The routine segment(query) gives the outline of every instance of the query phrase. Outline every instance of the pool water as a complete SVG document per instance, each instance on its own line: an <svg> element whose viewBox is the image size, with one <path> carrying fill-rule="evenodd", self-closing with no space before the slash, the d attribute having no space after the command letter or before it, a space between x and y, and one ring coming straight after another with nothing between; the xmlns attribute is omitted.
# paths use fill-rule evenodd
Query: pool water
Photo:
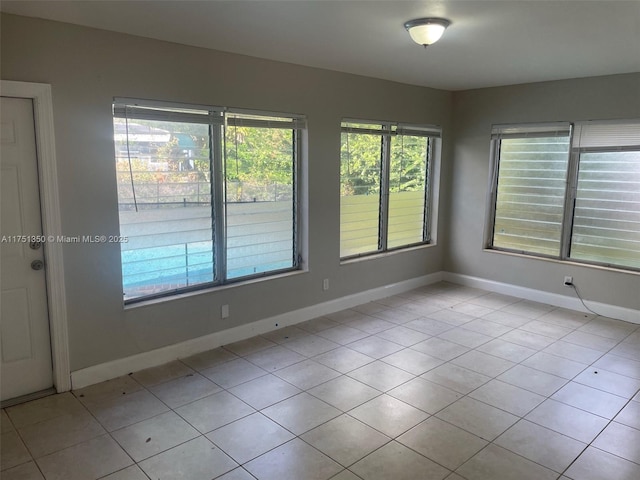
<svg viewBox="0 0 640 480"><path fill-rule="evenodd" d="M215 280L215 263L212 251L213 247L212 241L122 251L123 284L127 297L139 296L144 291L169 285L177 288L192 285L211 282ZM266 254L258 254L259 258L257 265L251 266L241 265L246 262L245 257L256 256L243 252L246 254L227 259L227 278L232 279L253 275L259 273L289 268L293 266L292 260L286 260Z"/></svg>

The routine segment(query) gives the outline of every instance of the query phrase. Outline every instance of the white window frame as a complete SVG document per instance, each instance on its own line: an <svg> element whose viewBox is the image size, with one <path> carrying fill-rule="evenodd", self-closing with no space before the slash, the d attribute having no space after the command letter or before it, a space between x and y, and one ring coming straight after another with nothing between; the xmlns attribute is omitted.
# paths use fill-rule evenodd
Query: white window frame
<svg viewBox="0 0 640 480"><path fill-rule="evenodd" d="M124 305L133 304L150 300L169 298L185 293L277 275L302 269L301 228L303 221L300 214L302 180L300 176L303 150L302 144L306 127L306 116L297 114L177 103L127 98L113 98L113 118L119 118L201 123L209 126L210 151L211 199L212 234L215 269L214 281L188 286L168 289L161 292L124 299ZM292 266L229 279L227 278L226 213L227 204L226 193L225 146L227 126L234 124L252 127L277 128L292 129L295 133L293 137L293 208L292 231L293 241ZM269 119L248 119L236 120L235 115L287 118L291 121L280 121Z"/></svg>
<svg viewBox="0 0 640 480"><path fill-rule="evenodd" d="M573 231L574 213L578 188L580 157L582 153L599 152L636 151L640 150L640 119L627 119L623 120L600 120L573 122L552 122L546 123L493 125L490 147L490 169L484 235L484 248L492 251L513 253L540 258L548 258L570 263L591 265L626 271L640 271L639 268L617 264L578 259L571 257L571 247ZM493 246L498 189L498 176L500 160L500 141L505 138L523 138L529 136L548 136L550 132L566 132L570 146L568 155L561 239L559 255L555 256L520 250ZM595 141L597 144L585 143L584 132L591 129L603 130L602 136ZM620 134L606 131L619 125L633 125Z"/></svg>
<svg viewBox="0 0 640 480"><path fill-rule="evenodd" d="M399 123L395 122L344 118L341 122L341 133L358 133L382 137L381 150L379 217L378 249L340 257L341 262L376 255L387 252L402 250L418 246L432 244L435 238L434 207L434 197L438 187L434 174L439 174L439 163L442 131L441 127L436 125ZM400 135L424 137L428 139L426 157L424 214L423 221L423 233L421 241L389 248L388 245L389 207L391 151L391 139ZM351 127L350 124L371 125L373 128L359 127Z"/></svg>

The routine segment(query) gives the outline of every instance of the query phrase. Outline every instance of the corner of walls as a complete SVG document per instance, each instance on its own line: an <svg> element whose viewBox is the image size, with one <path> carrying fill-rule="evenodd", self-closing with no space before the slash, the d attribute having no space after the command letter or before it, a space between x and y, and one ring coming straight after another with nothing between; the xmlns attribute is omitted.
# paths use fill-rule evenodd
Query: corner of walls
<svg viewBox="0 0 640 480"><path fill-rule="evenodd" d="M640 324L640 310L588 300L584 300L584 304L577 296L562 295L545 291L473 276L448 272L444 272L443 280L453 283L511 296L535 302L542 303L558 307L586 313L595 313L601 316L636 324Z"/></svg>
<svg viewBox="0 0 640 480"><path fill-rule="evenodd" d="M640 300L636 292L640 291L640 275L566 262L544 260L530 256L498 254L484 249L484 236L490 157L490 134L492 124L628 118L640 118L640 73L631 73L497 87L454 92L452 115L454 141L451 182L449 192L448 239L444 265L446 271L520 286L524 288L547 291L551 294L563 295L562 274L578 276L587 297L599 303L637 310Z"/></svg>

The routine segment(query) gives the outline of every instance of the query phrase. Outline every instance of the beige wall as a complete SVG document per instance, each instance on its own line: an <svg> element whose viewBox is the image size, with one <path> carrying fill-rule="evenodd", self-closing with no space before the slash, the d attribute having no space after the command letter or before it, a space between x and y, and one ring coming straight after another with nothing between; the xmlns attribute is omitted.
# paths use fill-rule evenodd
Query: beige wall
<svg viewBox="0 0 640 480"><path fill-rule="evenodd" d="M64 247L71 362L73 371L358 292L443 270L446 243L441 235L437 245L345 265L339 265L339 127L342 116L443 125L443 183L449 183L451 93L334 72L297 66L19 16L1 15L1 63L3 80L49 83L52 87L63 231L65 235L106 235L119 233L111 111L112 97L129 97L300 113L308 117L308 209L306 216L308 226L308 273L229 287L143 307L123 309L121 286L120 253L118 245L71 244ZM219 316L221 304L230 304L231 318L222 321ZM330 278L331 290L322 292L322 278ZM446 233L445 225L439 225L440 232Z"/></svg>
<svg viewBox="0 0 640 480"><path fill-rule="evenodd" d="M452 272L479 277L563 295L572 295L572 291L561 284L565 275L572 276L582 295L587 299L634 309L640 309L640 274L624 273L601 268L580 266L573 264L483 251L483 236L489 169L489 141L492 124L528 122L573 121L595 119L640 118L640 74L619 75L474 90L454 93L454 141L452 182L450 186L449 239L445 269Z"/></svg>
<svg viewBox="0 0 640 480"><path fill-rule="evenodd" d="M68 245L64 248L72 371L120 358L369 289L444 270L565 295L572 293L560 284L564 275L571 275L588 299L640 310L640 275L488 252L482 250L489 158L489 137L492 124L526 122L640 117L640 74L622 75L494 88L453 93L281 63L18 16L2 15L1 34L2 79L48 83L52 85L63 227L65 235L105 235L118 233L117 198L110 107L114 96L302 113L308 116L307 206L306 218L308 226L307 273L228 287L144 307L123 309L118 245ZM339 261L339 124L342 116L443 125L444 141L437 245L342 265ZM218 315L222 304L230 304L231 318L222 321ZM331 290L322 292L322 278L330 278Z"/></svg>

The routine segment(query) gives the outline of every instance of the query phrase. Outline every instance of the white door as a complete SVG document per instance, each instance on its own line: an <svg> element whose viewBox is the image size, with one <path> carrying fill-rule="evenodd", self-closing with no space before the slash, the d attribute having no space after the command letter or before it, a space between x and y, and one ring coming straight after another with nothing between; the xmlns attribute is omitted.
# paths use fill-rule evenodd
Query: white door
<svg viewBox="0 0 640 480"><path fill-rule="evenodd" d="M0 358L1 362L0 381L0 400L10 399L49 388L53 385L53 380L45 272L44 265L43 246L29 241L42 235L37 159L32 99L2 97L0 113L1 119L0 225L1 249L0 266Z"/></svg>

